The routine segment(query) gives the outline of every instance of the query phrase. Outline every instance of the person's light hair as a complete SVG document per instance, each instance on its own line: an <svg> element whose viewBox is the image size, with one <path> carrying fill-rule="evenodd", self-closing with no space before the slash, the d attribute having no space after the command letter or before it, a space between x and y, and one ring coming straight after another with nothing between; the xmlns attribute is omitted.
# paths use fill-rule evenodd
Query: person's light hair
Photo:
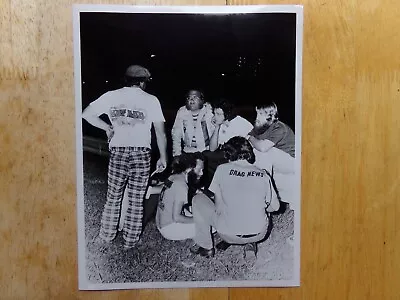
<svg viewBox="0 0 400 300"><path fill-rule="evenodd" d="M277 105L273 102L268 102L270 103L260 104L262 105L257 105L256 110L260 110L265 112L272 113L272 114L276 121L277 120L279 119L279 115Z"/></svg>

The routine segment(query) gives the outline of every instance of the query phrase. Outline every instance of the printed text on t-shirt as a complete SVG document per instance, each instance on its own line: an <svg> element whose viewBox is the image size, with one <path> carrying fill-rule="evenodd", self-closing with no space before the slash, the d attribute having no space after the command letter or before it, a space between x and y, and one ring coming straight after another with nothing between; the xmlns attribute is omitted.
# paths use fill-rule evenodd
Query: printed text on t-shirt
<svg viewBox="0 0 400 300"><path fill-rule="evenodd" d="M115 108L115 107L110 109L110 115L113 122L115 122L120 125L129 125L133 126L134 125L138 122L144 123L146 117L144 112L139 110L134 110L123 108Z"/></svg>
<svg viewBox="0 0 400 300"><path fill-rule="evenodd" d="M254 176L259 177L264 177L264 173L263 172L255 171L248 171L248 172L231 169L229 173L229 175L233 176L246 177Z"/></svg>

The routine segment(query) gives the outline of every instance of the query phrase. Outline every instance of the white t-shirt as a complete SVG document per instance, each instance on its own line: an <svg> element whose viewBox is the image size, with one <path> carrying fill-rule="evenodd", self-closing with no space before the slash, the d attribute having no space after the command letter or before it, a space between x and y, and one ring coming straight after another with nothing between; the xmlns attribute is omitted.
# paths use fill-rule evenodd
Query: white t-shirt
<svg viewBox="0 0 400 300"><path fill-rule="evenodd" d="M138 87L125 87L120 89L108 92L104 94L88 106L89 113L95 114L99 116L103 114L107 114L112 124L115 133L109 142L109 147L151 147L151 127L153 122L164 122L165 120L159 100L154 96L149 94Z"/></svg>
<svg viewBox="0 0 400 300"><path fill-rule="evenodd" d="M268 223L265 209L267 206L266 202L270 202L272 197L277 195L272 191L269 178L266 172L245 161L236 161L223 164L218 166L210 185L209 190L215 193L220 190L222 198L220 203L216 203L218 217L216 227L217 231L222 233L235 235L242 234L256 234L264 230Z"/></svg>
<svg viewBox="0 0 400 300"><path fill-rule="evenodd" d="M225 143L231 138L235 136L239 136L244 137L253 129L253 125L247 120L244 118L240 116L236 116L235 118L230 121L228 125L224 124L222 124L219 130L218 143L218 145L221 145Z"/></svg>

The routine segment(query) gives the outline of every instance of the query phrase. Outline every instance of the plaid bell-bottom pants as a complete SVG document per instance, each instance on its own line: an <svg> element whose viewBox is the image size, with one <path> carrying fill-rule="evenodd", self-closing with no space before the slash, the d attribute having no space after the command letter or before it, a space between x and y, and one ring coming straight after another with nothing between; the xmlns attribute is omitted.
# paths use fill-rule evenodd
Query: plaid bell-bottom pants
<svg viewBox="0 0 400 300"><path fill-rule="evenodd" d="M123 236L126 246L131 247L139 240L142 229L143 207L143 202L148 183L150 170L151 152L150 148L138 147L110 147L111 152L108 170L108 185L107 198L102 215L100 232L99 236L106 241L110 241L114 239L116 235L119 223L119 219L121 214L121 206L124 193L126 193L129 200L123 228Z"/></svg>

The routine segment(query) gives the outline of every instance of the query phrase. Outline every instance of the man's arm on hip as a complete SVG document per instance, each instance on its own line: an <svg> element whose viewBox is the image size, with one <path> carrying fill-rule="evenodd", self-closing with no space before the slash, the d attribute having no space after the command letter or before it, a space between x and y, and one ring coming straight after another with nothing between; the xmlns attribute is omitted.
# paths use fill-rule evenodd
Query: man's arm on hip
<svg viewBox="0 0 400 300"><path fill-rule="evenodd" d="M92 110L90 105L83 111L82 116L87 122L93 126L103 130L106 131L110 129L110 125L101 119L97 113L96 113Z"/></svg>

